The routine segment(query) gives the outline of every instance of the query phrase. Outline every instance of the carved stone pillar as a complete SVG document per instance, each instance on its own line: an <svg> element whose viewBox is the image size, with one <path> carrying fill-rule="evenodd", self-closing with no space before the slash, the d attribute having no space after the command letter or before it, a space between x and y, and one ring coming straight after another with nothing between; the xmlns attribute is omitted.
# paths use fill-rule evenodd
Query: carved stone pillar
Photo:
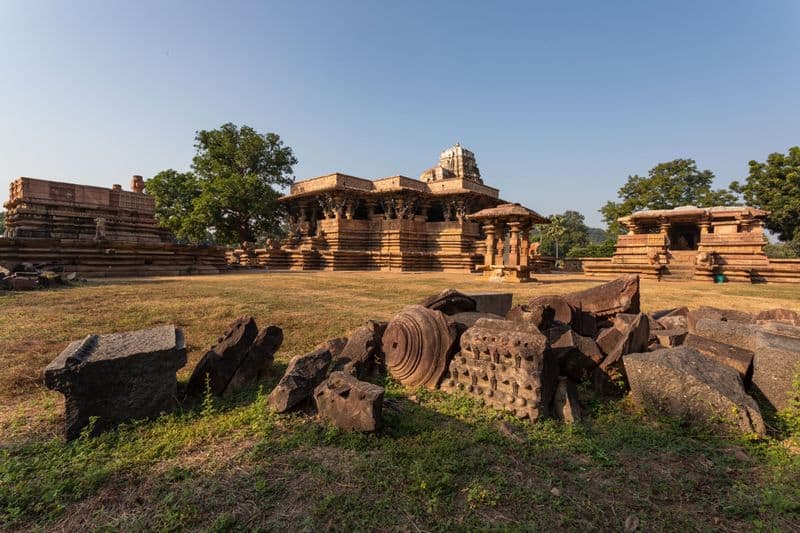
<svg viewBox="0 0 800 533"><path fill-rule="evenodd" d="M496 251L495 244L495 228L494 224L489 223L484 225L484 231L486 235L486 250L484 260L484 265L489 267L495 263Z"/></svg>
<svg viewBox="0 0 800 533"><path fill-rule="evenodd" d="M442 201L443 217L445 222L450 222L451 220L451 208L448 201Z"/></svg>
<svg viewBox="0 0 800 533"><path fill-rule="evenodd" d="M355 208L358 200L348 198L345 202L345 218L348 220L352 220L354 216Z"/></svg>
<svg viewBox="0 0 800 533"><path fill-rule="evenodd" d="M509 266L516 267L520 265L520 222L516 221L512 221L508 223L510 229L509 252L509 260L508 262Z"/></svg>
<svg viewBox="0 0 800 533"><path fill-rule="evenodd" d="M520 240L521 238L520 251L520 264L527 267L530 247L530 225L524 225L521 229Z"/></svg>
<svg viewBox="0 0 800 533"><path fill-rule="evenodd" d="M371 199L365 201L367 209L367 216L370 220L375 217L376 213L375 212L376 205L376 201Z"/></svg>
<svg viewBox="0 0 800 533"><path fill-rule="evenodd" d="M496 251L495 264L505 264L504 257L505 233L505 224L499 220L496 226L497 235L496 242Z"/></svg>
<svg viewBox="0 0 800 533"><path fill-rule="evenodd" d="M667 219L663 217L659 219L659 224L660 234L664 235L668 235L669 231L671 227L670 221Z"/></svg>

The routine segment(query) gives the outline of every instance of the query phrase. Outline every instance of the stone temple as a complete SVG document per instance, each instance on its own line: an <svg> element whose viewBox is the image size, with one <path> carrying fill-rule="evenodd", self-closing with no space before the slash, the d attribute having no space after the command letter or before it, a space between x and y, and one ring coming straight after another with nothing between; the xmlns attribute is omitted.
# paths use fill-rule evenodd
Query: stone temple
<svg viewBox="0 0 800 533"><path fill-rule="evenodd" d="M439 164L425 171L416 179L399 175L371 180L340 173L334 173L298 182L292 186L289 194L280 199L289 212L289 237L281 242L269 242L265 249L240 251L242 263L255 263L275 269L306 270L399 270L470 271L483 262L485 244L479 223L469 219L470 214L502 204L498 190L483 183L474 153L457 144L440 153Z"/></svg>

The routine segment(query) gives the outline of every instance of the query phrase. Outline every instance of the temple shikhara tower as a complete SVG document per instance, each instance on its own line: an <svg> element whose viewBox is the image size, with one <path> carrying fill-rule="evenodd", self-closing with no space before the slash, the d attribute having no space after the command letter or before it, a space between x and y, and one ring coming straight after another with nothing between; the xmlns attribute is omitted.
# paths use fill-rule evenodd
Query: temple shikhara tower
<svg viewBox="0 0 800 533"><path fill-rule="evenodd" d="M479 224L469 219L469 215L505 202L500 200L498 190L484 184L474 154L457 143L440 154L439 164L425 171L416 179L398 175L370 180L340 173L334 173L298 182L292 186L289 194L281 199L289 213L289 237L281 242L269 242L267 248L244 253L248 261L278 269L307 270L415 270L470 271L483 262L485 240Z"/></svg>

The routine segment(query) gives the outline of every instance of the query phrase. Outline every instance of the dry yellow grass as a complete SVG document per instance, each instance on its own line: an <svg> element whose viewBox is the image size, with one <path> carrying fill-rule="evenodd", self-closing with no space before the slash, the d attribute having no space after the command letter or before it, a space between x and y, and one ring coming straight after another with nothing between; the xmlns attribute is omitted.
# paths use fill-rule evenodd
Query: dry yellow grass
<svg viewBox="0 0 800 533"><path fill-rule="evenodd" d="M242 314L253 314L261 326L270 322L283 328L286 340L277 357L280 364L326 339L343 335L370 318L387 319L404 306L451 286L468 292L510 291L518 304L536 295L567 293L604 282L579 275L540 275L541 284L495 285L469 274L353 273L249 273L218 276L95 281L81 287L0 295L0 492L0 528L29 529L307 529L622 529L627 516L638 516L646 529L699 529L711 523L726 531L760 526L789 529L800 511L797 494L800 457L775 440L752 444L689 431L673 421L644 419L621 402L602 404L590 400L591 415L574 429L549 422L520 425L524 444L502 437L497 428L504 416L461 397L408 391L389 383L387 393L402 405L400 413L386 413L386 430L373 436L341 434L321 426L302 413L279 417L270 413L254 389L221 403L209 414L190 403L173 415L66 445L57 437L64 419L62 395L42 388L42 370L68 343L91 332L104 333L172 323L185 328L190 361L178 376L184 381L199 358L231 321ZM781 306L800 311L800 286L687 283L646 281L642 283L642 307L648 311L669 307L710 305L753 311ZM752 457L744 461L734 453L742 448ZM263 384L267 393L274 380Z"/></svg>

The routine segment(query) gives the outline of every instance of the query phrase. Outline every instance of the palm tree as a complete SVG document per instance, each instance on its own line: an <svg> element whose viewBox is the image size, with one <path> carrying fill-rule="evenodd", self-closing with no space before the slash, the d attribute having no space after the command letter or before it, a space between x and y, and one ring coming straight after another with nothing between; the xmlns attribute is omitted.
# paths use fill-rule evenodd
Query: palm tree
<svg viewBox="0 0 800 533"><path fill-rule="evenodd" d="M557 215L550 216L550 224L542 227L542 235L553 240L555 244L555 253L556 265L558 265L559 257L559 242L565 233L564 220L563 216Z"/></svg>

